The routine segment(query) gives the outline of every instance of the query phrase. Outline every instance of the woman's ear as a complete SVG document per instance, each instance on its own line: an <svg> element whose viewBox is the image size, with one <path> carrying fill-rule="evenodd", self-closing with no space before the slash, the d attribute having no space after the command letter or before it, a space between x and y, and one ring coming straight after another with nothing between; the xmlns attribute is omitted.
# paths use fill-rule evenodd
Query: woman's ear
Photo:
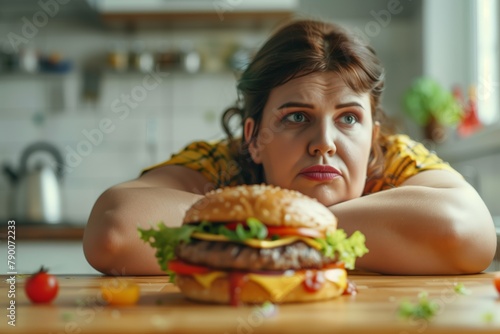
<svg viewBox="0 0 500 334"><path fill-rule="evenodd" d="M257 143L257 138L252 138L255 126L255 122L253 118L248 118L245 120L244 127L244 134L245 142L247 143L250 155L254 163L259 164L262 162L260 156L260 152Z"/></svg>

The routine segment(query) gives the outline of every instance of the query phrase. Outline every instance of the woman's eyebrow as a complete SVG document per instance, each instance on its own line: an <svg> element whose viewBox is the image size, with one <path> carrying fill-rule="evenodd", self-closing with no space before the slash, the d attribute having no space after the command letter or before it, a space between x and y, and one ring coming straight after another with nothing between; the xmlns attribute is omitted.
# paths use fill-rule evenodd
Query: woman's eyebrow
<svg viewBox="0 0 500 334"><path fill-rule="evenodd" d="M291 101L293 102L287 102L283 104L279 107L276 109L280 110L280 109L296 107L301 108L305 108L314 109L314 106L311 104L303 103L299 102L295 102ZM344 103L336 105L335 108L338 109L350 107L358 107L364 109L364 108L360 103L356 102L346 102L348 103Z"/></svg>
<svg viewBox="0 0 500 334"><path fill-rule="evenodd" d="M349 107L359 107L363 109L365 108L360 104L356 102L349 102L347 103L339 104L334 107L337 109L339 109Z"/></svg>
<svg viewBox="0 0 500 334"><path fill-rule="evenodd" d="M286 108L296 107L303 108L308 108L313 109L314 107L313 105L305 103L295 102L287 102L277 108L278 110Z"/></svg>

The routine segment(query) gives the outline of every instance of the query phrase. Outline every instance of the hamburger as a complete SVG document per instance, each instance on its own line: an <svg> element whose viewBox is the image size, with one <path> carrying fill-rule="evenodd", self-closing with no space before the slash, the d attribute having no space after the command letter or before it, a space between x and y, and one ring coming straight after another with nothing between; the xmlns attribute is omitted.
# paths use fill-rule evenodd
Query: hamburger
<svg viewBox="0 0 500 334"><path fill-rule="evenodd" d="M210 192L187 210L181 227L170 228L161 223L155 228L138 230L142 239L156 249L156 256L161 267L187 298L196 301L236 305L240 304L305 302L335 298L343 294L348 284L346 269L354 269L355 259L367 253L364 236L358 230L348 238L343 230L337 228L337 219L329 209L314 199L295 191L267 185L247 185L217 189Z"/></svg>

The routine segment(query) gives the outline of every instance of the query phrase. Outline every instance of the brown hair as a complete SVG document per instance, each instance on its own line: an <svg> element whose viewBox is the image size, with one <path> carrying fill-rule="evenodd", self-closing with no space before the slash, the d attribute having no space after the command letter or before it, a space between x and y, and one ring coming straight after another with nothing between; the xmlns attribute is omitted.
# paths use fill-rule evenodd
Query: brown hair
<svg viewBox="0 0 500 334"><path fill-rule="evenodd" d="M373 121L381 122L381 129L379 137L373 144L368 166L368 175L372 177L380 174L383 168L383 157L382 144L390 132L385 126L385 115L380 104L381 95L384 88L385 71L373 49L335 24L310 20L302 20L293 22L276 31L257 53L240 78L237 86L240 96L239 105L225 111L222 118L222 124L229 140L233 143L232 151L241 167L241 172L244 182L250 184L264 182L264 174L262 166L254 163L249 154L248 145L242 135L240 146L236 143L229 125L231 118L236 115L240 115L242 128L247 118L253 118L256 124L251 140L255 140L259 130L264 107L272 89L285 83L292 79L317 72L333 72L339 74L349 88L358 93L370 92Z"/></svg>

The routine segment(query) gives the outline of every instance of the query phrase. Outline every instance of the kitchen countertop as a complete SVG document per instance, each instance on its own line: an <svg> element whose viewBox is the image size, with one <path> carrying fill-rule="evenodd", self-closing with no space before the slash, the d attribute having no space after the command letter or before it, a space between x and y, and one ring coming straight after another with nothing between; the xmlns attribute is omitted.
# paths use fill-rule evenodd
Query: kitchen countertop
<svg viewBox="0 0 500 334"><path fill-rule="evenodd" d="M171 332L194 333L303 333L318 332L331 333L335 332L354 333L496 333L500 333L500 298L493 284L494 273L457 276L386 276L363 273L352 273L348 276L358 287L358 295L340 297L329 301L313 303L280 305L275 315L264 316L258 307L247 306L236 308L225 306L198 304L184 299L175 286L169 283L167 276L137 277L86 276L58 276L60 286L59 295L52 305L33 305L26 299L23 289L26 277L16 277L15 305L16 327L9 326L5 316L0 319L0 333L68 333L150 333ZM117 307L104 305L99 293L101 284L125 279L138 283L141 289L141 297L137 305ZM405 300L416 302L419 292L428 292L429 298L440 305L440 310L432 320L415 319L402 319L398 317L398 307ZM456 283L462 283L469 293L465 295L457 294L454 289ZM1 284L0 290L3 301L8 294L9 284ZM2 276L3 282L8 277Z"/></svg>
<svg viewBox="0 0 500 334"><path fill-rule="evenodd" d="M54 224L25 224L17 222L15 228L16 240L62 240L66 241L75 240L82 240L84 232L85 225L81 224L64 223ZM7 239L7 225L3 223L0 227L0 240Z"/></svg>

